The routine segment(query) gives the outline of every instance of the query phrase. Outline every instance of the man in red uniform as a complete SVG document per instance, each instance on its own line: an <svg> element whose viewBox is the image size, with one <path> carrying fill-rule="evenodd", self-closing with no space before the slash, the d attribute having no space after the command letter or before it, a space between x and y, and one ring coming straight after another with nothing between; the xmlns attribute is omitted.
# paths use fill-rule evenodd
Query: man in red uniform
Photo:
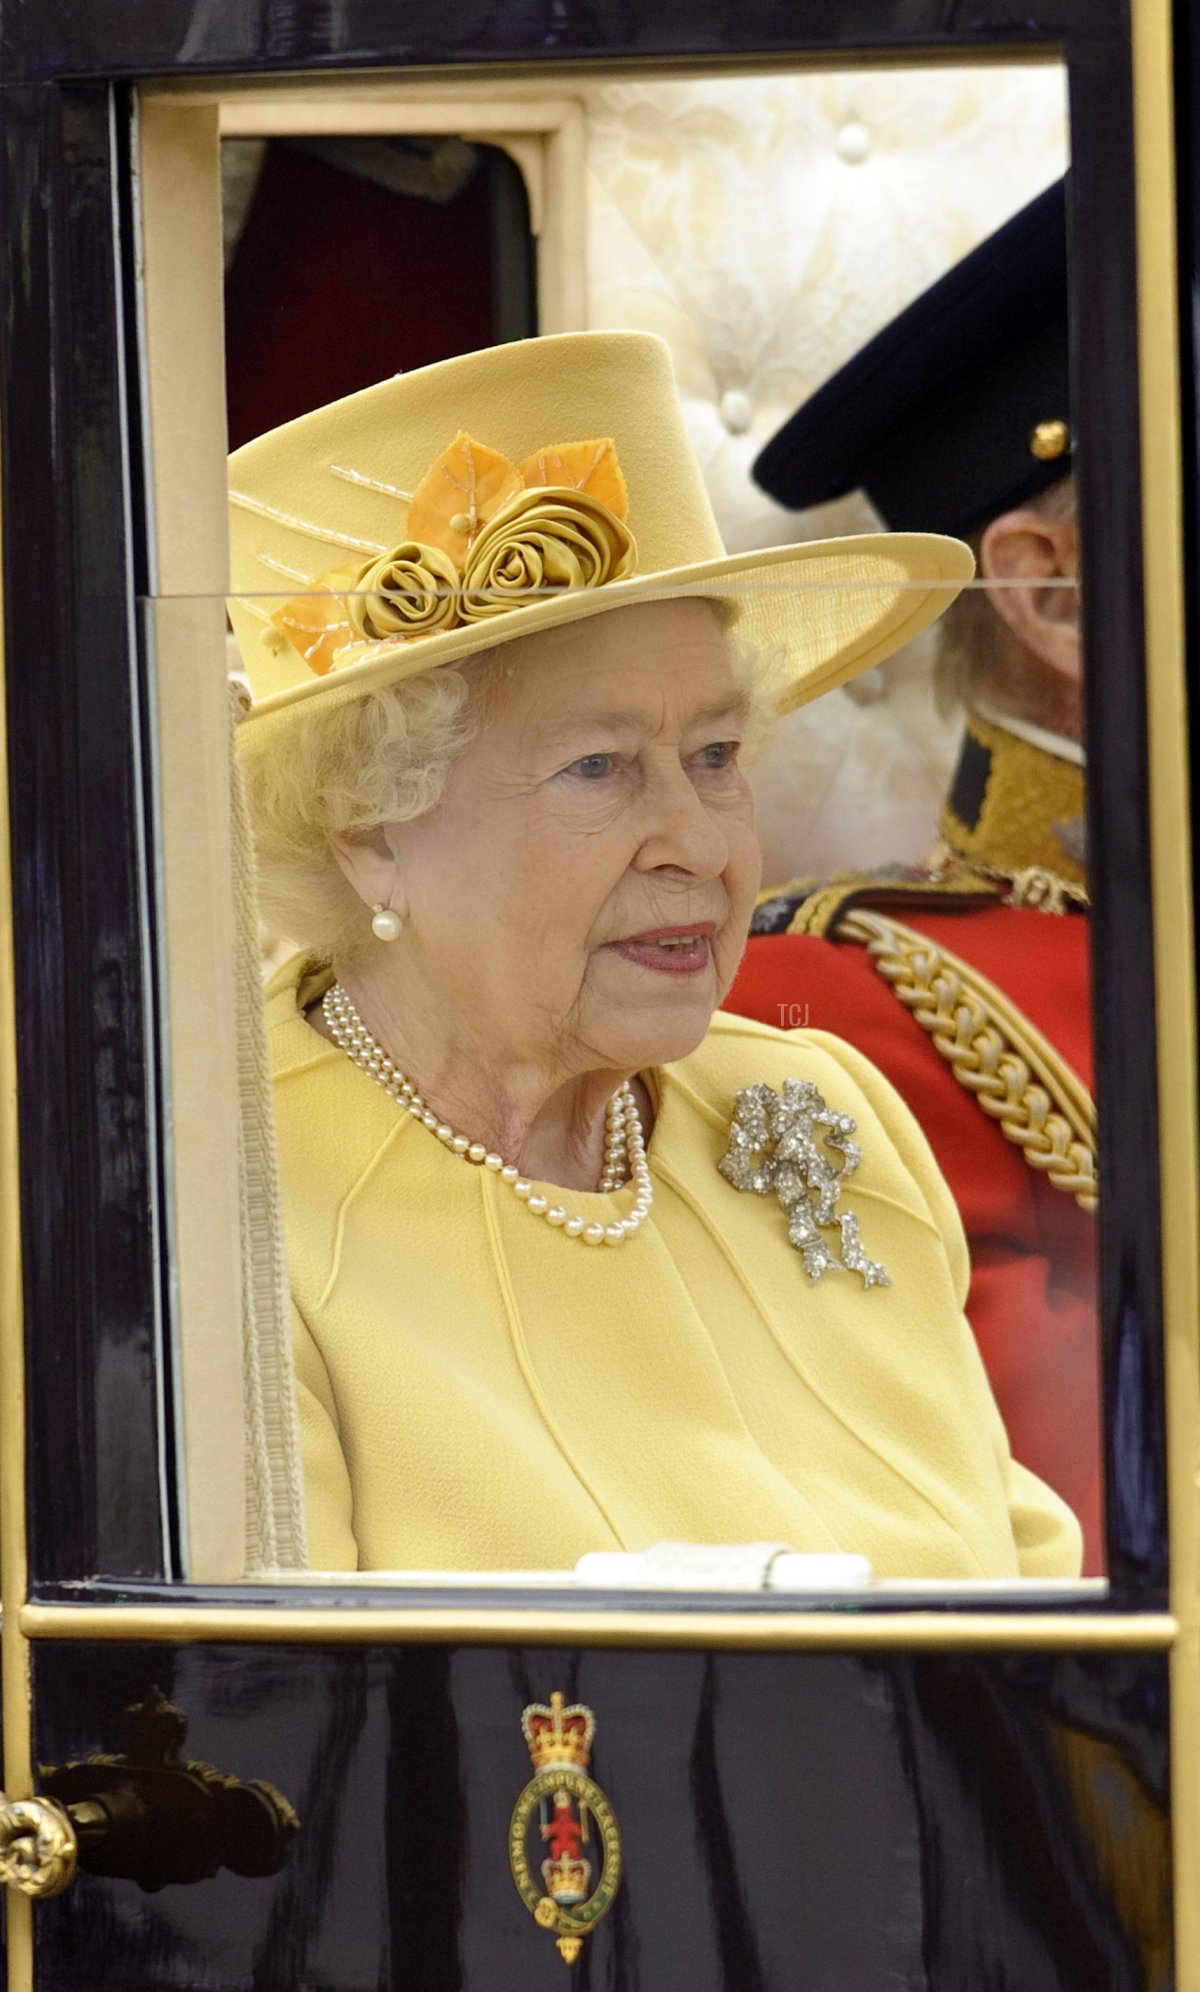
<svg viewBox="0 0 1200 1992"><path fill-rule="evenodd" d="M801 509L862 487L891 529L942 530L972 539L985 587L963 595L940 626L939 680L965 706L966 728L958 767L942 811L940 840L926 866L794 883L765 893L729 1007L775 1025L805 1024L846 1037L885 1071L919 1119L961 1208L974 1266L968 1311L1017 1455L1071 1503L1085 1528L1085 1572L1103 1570L1095 1193L1076 539L1068 401L1063 185L1059 182L952 270L807 402L761 454L755 476L777 499Z"/></svg>

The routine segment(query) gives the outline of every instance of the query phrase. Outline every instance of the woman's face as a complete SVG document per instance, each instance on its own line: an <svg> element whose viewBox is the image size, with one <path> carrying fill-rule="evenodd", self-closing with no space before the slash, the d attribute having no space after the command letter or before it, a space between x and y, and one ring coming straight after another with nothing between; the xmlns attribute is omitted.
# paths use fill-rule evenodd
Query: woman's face
<svg viewBox="0 0 1200 1992"><path fill-rule="evenodd" d="M397 868L392 904L404 914L404 980L415 978L467 1052L571 1073L600 1068L629 1070L682 1057L698 1044L732 980L746 937L761 873L751 794L738 765L746 702L731 673L724 637L711 607L695 601L634 606L521 640L498 654L480 731L454 767L441 803L428 816L384 831Z"/></svg>

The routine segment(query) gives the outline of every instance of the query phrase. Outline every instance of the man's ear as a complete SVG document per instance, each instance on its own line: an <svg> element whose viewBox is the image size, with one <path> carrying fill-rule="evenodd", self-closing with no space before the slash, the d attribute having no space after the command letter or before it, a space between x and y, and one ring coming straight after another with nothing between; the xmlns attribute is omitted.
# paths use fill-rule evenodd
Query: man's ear
<svg viewBox="0 0 1200 1992"><path fill-rule="evenodd" d="M329 842L334 856L344 875L365 906L372 909L380 905L388 907L403 917L402 891L397 861L387 830L385 826L357 838L342 834L330 835Z"/></svg>
<svg viewBox="0 0 1200 1992"><path fill-rule="evenodd" d="M1073 681L1080 681L1082 666L1077 579L1077 535L1074 521L1056 519L1031 508L1018 508L997 518L988 525L981 542L980 570L991 606L1023 648L1037 661Z"/></svg>

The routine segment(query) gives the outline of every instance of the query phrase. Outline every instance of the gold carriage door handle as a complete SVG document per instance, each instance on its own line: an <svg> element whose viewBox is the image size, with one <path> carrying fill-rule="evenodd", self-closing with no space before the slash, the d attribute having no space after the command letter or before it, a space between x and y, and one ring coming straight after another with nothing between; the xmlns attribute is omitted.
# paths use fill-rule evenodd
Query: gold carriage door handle
<svg viewBox="0 0 1200 1992"><path fill-rule="evenodd" d="M121 1755L102 1755L40 1772L41 1792L31 1797L0 1801L0 1882L35 1899L60 1895L79 1870L95 1875L133 1880L150 1893L170 1884L203 1881L222 1868L246 1877L270 1876L282 1869L301 1824L294 1810L277 1788L260 1779L246 1782L179 1754L187 1730L183 1714L154 1689L144 1702L124 1712L130 1747Z"/></svg>
<svg viewBox="0 0 1200 1992"><path fill-rule="evenodd" d="M0 1880L4 1885L33 1898L48 1898L62 1893L74 1878L78 1857L78 1837L70 1813L56 1801L38 1797L7 1801L0 1796Z"/></svg>

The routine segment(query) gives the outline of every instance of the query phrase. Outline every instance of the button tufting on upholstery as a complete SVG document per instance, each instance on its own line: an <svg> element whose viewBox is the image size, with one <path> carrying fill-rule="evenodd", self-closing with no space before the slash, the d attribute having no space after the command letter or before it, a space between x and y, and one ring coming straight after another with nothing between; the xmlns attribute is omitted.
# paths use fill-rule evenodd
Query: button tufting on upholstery
<svg viewBox="0 0 1200 1992"><path fill-rule="evenodd" d="M844 124L837 132L834 143L839 157L848 165L856 165L865 162L871 150L872 142L870 131L860 122L852 120Z"/></svg>
<svg viewBox="0 0 1200 1992"><path fill-rule="evenodd" d="M718 407L719 418L726 429L730 434L743 434L749 429L752 417L752 408L749 396L743 390L729 389L721 397Z"/></svg>

